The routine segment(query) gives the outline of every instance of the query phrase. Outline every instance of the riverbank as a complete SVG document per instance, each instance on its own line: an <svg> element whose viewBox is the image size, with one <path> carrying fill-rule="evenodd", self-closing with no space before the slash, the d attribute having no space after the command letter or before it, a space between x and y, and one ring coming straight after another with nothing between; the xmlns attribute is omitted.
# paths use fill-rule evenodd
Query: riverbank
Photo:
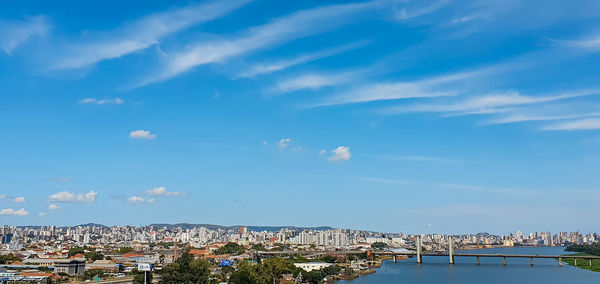
<svg viewBox="0 0 600 284"><path fill-rule="evenodd" d="M577 263L576 267L579 268L588 270L596 272L600 272L600 260L594 258L591 262L591 267L590 265L590 261L586 259L577 259ZM564 258L564 262L568 264L568 265L575 266L575 259L569 258ZM579 253L575 254L572 255L592 256L591 255L583 253Z"/></svg>

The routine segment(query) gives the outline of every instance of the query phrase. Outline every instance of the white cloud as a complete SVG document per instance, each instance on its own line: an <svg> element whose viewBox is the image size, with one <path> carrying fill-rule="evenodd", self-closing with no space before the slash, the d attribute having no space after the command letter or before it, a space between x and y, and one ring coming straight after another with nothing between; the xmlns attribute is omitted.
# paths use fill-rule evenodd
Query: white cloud
<svg viewBox="0 0 600 284"><path fill-rule="evenodd" d="M584 49L591 51L593 51L600 50L600 35L596 35L594 36L593 36L576 40L569 40L563 41L559 40L556 42L564 43L565 45L577 48Z"/></svg>
<svg viewBox="0 0 600 284"><path fill-rule="evenodd" d="M586 118L588 119L583 119L548 125L542 128L542 130L556 131L561 130L567 131L570 130L591 130L600 129L600 119L596 118Z"/></svg>
<svg viewBox="0 0 600 284"><path fill-rule="evenodd" d="M556 115L534 114L515 113L502 117L494 119L484 122L484 124L503 124L523 122L534 121L541 121L562 120L580 118L598 116L600 116L600 113L596 112L591 113L572 114Z"/></svg>
<svg viewBox="0 0 600 284"><path fill-rule="evenodd" d="M118 98L110 99L105 99L85 98L78 101L78 103L83 104L95 104L99 105L108 104L120 104L124 103L124 99L123 101L122 99L117 97Z"/></svg>
<svg viewBox="0 0 600 284"><path fill-rule="evenodd" d="M22 203L26 202L26 201L25 197L17 197L12 200L12 201L16 203Z"/></svg>
<svg viewBox="0 0 600 284"><path fill-rule="evenodd" d="M200 65L221 62L227 59L261 49L268 48L300 38L326 32L332 30L355 20L352 16L373 8L377 7L378 2L367 2L363 3L356 3L326 6L308 10L298 11L287 16L275 19L263 25L250 28L233 37L211 41L202 41L191 44L185 49L167 57L167 63L163 71L156 76L149 78L137 86L142 86L155 82L169 79Z"/></svg>
<svg viewBox="0 0 600 284"><path fill-rule="evenodd" d="M464 112L464 114L471 114L479 112L488 113L500 107L535 104L585 96L598 94L600 90L587 90L585 91L575 91L567 93L555 94L540 96L530 96L522 95L516 91L511 91L503 93L492 94L472 97L462 101L453 103L437 104L418 104L407 106L391 107L381 111L388 114L412 112L454 112L460 114Z"/></svg>
<svg viewBox="0 0 600 284"><path fill-rule="evenodd" d="M156 196L177 196L182 195L185 193L183 192L173 192L167 191L165 187L157 187L146 191L146 194Z"/></svg>
<svg viewBox="0 0 600 284"><path fill-rule="evenodd" d="M64 191L51 195L48 199L48 201L60 202L79 203L94 203L96 198L97 192L93 191L91 191L85 194L77 194L66 191Z"/></svg>
<svg viewBox="0 0 600 284"><path fill-rule="evenodd" d="M237 76L239 77L248 78L252 78L259 75L267 74L279 71L298 65L335 55L354 49L362 47L370 42L366 40L364 40L332 48L323 50L307 54L300 55L294 58L266 63L259 63L253 66L248 70Z"/></svg>
<svg viewBox="0 0 600 284"><path fill-rule="evenodd" d="M4 215L19 216L25 216L29 215L29 212L25 211L24 207L17 210L10 208L7 209L4 209L0 210L0 215Z"/></svg>
<svg viewBox="0 0 600 284"><path fill-rule="evenodd" d="M104 60L118 58L137 51L142 50L159 43L166 36L196 25L216 19L240 7L249 2L248 0L231 0L229 1L212 1L188 6L161 13L155 13L112 31L87 35L83 38L63 48L63 53L51 64L51 69L73 69L89 66Z"/></svg>
<svg viewBox="0 0 600 284"><path fill-rule="evenodd" d="M56 204L50 204L48 207L48 209L53 210L57 210L61 208L62 207Z"/></svg>
<svg viewBox="0 0 600 284"><path fill-rule="evenodd" d="M345 73L333 74L304 74L278 82L275 86L270 89L270 92L278 93L281 94L293 92L306 89L313 90L317 90L324 87L340 85L350 82L355 79L360 72L343 72Z"/></svg>
<svg viewBox="0 0 600 284"><path fill-rule="evenodd" d="M320 154L318 155L322 155L326 154L326 150L323 149L318 152Z"/></svg>
<svg viewBox="0 0 600 284"><path fill-rule="evenodd" d="M5 199L6 198L6 194L0 194L0 200Z"/></svg>
<svg viewBox="0 0 600 284"><path fill-rule="evenodd" d="M144 139L153 140L158 135L154 134L150 134L152 133L149 131L141 130L138 130L130 132L129 136L130 138L139 139Z"/></svg>
<svg viewBox="0 0 600 284"><path fill-rule="evenodd" d="M133 196L129 198L128 197L127 202L134 204L143 203L145 201L143 197L135 196Z"/></svg>
<svg viewBox="0 0 600 284"><path fill-rule="evenodd" d="M420 80L403 82L385 82L362 84L352 86L349 90L330 96L318 103L310 105L309 107L317 107L356 103L363 103L386 100L394 100L414 98L426 98L457 95L462 87L458 87L448 88L452 84L463 83L465 80L488 74L499 72L507 68L504 66L491 66L472 71L460 72L433 77ZM362 70L363 74L372 71L366 71Z"/></svg>
<svg viewBox="0 0 600 284"><path fill-rule="evenodd" d="M346 161L350 160L351 157L350 148L345 146L340 146L330 152L334 154L328 158L331 161Z"/></svg>
<svg viewBox="0 0 600 284"><path fill-rule="evenodd" d="M413 83L401 83L376 83L356 88L356 90L351 90L338 95L333 96L325 100L324 102L313 105L313 107L355 103L360 103L385 100L393 100L413 98L425 98L456 95L456 93L452 91L434 91L429 89L425 84Z"/></svg>
<svg viewBox="0 0 600 284"><path fill-rule="evenodd" d="M437 1L424 1L429 4L416 7L404 7L396 12L395 18L400 21L404 21L426 15L434 12L442 8L448 4L451 0L441 0ZM406 1L404 4L409 5L413 3L412 1ZM415 2L418 4L422 4L423 3Z"/></svg>
<svg viewBox="0 0 600 284"><path fill-rule="evenodd" d="M147 202L150 203L154 203L155 202L155 198L150 198L150 200L149 198Z"/></svg>
<svg viewBox="0 0 600 284"><path fill-rule="evenodd" d="M288 147L291 142L291 138L284 138L282 139L278 142L278 146L280 149L284 149Z"/></svg>
<svg viewBox="0 0 600 284"><path fill-rule="evenodd" d="M38 216L44 217L42 216L47 216L47 213L45 212L40 212L39 211Z"/></svg>
<svg viewBox="0 0 600 284"><path fill-rule="evenodd" d="M14 21L0 20L0 47L5 53L10 55L14 49L27 41L34 36L43 36L48 31L49 27L44 17L40 16L35 17L30 17L22 21Z"/></svg>

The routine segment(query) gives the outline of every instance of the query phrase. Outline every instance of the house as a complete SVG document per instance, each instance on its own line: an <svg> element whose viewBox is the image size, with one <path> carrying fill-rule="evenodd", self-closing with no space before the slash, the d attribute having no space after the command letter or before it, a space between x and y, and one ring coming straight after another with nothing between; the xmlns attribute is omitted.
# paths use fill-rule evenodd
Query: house
<svg viewBox="0 0 600 284"><path fill-rule="evenodd" d="M113 263L109 260L97 260L92 263L88 263L84 265L86 270L95 269L100 269L110 273L116 273L121 272L124 270L124 266L122 264L114 263Z"/></svg>

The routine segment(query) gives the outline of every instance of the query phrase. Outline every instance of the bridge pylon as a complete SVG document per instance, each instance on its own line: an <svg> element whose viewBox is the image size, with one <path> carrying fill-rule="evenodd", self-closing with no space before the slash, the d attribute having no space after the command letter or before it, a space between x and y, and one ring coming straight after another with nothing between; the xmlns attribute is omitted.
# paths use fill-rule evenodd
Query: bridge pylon
<svg viewBox="0 0 600 284"><path fill-rule="evenodd" d="M421 237L419 234L416 239L417 257L417 263L422 263L421 249L422 245Z"/></svg>
<svg viewBox="0 0 600 284"><path fill-rule="evenodd" d="M453 240L453 236L450 236L449 239L449 264L454 264L454 257Z"/></svg>

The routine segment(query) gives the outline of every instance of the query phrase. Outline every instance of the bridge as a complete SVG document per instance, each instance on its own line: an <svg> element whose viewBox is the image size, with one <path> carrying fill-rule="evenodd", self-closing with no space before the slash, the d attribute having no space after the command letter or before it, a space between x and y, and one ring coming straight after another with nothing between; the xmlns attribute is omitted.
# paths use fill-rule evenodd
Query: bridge
<svg viewBox="0 0 600 284"><path fill-rule="evenodd" d="M450 237L448 251L446 252L422 252L422 242L421 237L417 236L416 245L416 251L412 252L375 251L371 250L368 251L369 254L383 256L391 256L396 264L398 256L416 257L416 263L422 263L423 256L434 257L447 257L449 260L449 264L454 264L454 257L472 257L476 258L476 264L480 265L480 258L503 258L503 265L507 265L507 258L530 258L532 267L534 264L534 259L557 259L559 267L563 265L563 259L573 259L576 266L578 260L587 260L591 267L593 259L600 259L600 256L566 255L539 255L517 254L506 254L460 253L455 253L453 246L453 237ZM302 255L308 257L314 257L323 256L329 254L336 254L341 255L365 253L365 251L355 250L342 250L338 251L260 251L252 252L256 255L265 256L296 255Z"/></svg>
<svg viewBox="0 0 600 284"><path fill-rule="evenodd" d="M416 256L417 260L417 263L422 263L422 256L434 256L449 257L449 264L454 264L454 256L469 257L476 257L476 264L479 265L481 257L494 258L503 258L503 264L507 265L506 258L530 258L532 267L534 264L534 258L545 258L558 259L559 266L562 266L564 259L570 258L574 260L575 266L577 265L577 260L580 259L588 260L590 266L592 266L592 259L600 259L600 256L565 255L537 255L515 254L491 254L469 253L454 253L453 242L454 244L453 237L450 237L448 251L447 253L422 253L422 241L420 236L417 236L416 243L417 252L371 252L375 255L391 255L394 262L397 262L397 256Z"/></svg>

